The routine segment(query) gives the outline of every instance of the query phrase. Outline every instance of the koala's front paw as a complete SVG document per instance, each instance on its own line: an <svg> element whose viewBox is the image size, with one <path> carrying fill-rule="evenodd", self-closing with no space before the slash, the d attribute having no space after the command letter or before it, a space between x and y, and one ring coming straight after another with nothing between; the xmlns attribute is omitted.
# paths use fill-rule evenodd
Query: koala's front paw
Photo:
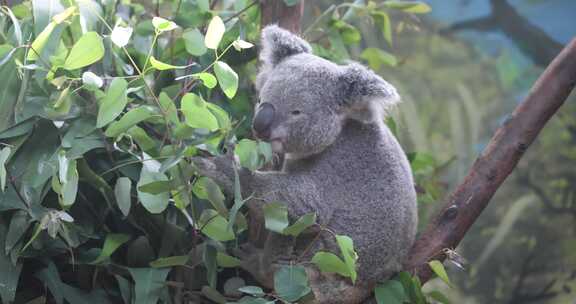
<svg viewBox="0 0 576 304"><path fill-rule="evenodd" d="M228 194L233 194L234 176L234 164L229 161L227 157L223 156L219 156L217 157L192 157L191 160L192 164L196 170L199 175L211 178L215 182L222 188L222 190Z"/></svg>
<svg viewBox="0 0 576 304"><path fill-rule="evenodd" d="M276 268L273 263L272 258L264 249L258 248L250 244L245 244L238 248L232 251L241 261L240 267L251 274L261 285L267 288L273 288L273 278Z"/></svg>

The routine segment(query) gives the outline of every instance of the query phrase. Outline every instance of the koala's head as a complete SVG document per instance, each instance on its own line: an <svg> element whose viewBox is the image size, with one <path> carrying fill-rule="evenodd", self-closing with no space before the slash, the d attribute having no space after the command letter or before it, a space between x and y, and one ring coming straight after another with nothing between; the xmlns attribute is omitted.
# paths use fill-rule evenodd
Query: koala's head
<svg viewBox="0 0 576 304"><path fill-rule="evenodd" d="M358 64L338 65L312 54L310 45L306 42L293 34L272 24L262 30L261 69L256 82L256 87L259 92L259 98L253 123L253 130L258 138L271 142L274 151L289 153L293 159L320 153L337 139L344 123L348 119L354 119L367 123L375 123L382 120L385 110L399 101L399 96L393 87L373 72Z"/></svg>

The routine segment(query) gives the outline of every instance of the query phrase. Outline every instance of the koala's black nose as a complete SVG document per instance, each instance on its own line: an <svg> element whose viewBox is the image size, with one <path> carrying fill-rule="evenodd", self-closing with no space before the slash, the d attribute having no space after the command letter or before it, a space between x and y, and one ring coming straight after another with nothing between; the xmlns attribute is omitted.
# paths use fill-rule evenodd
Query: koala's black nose
<svg viewBox="0 0 576 304"><path fill-rule="evenodd" d="M271 128L274 118L275 114L275 110L273 105L269 103L264 103L260 105L259 109L255 115L252 125L257 137L264 139L268 138L270 135Z"/></svg>

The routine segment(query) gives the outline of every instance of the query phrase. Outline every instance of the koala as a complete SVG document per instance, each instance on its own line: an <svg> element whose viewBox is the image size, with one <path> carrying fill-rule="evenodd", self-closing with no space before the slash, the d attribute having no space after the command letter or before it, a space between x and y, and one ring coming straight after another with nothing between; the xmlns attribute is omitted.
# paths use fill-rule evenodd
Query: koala
<svg viewBox="0 0 576 304"><path fill-rule="evenodd" d="M410 166L403 150L383 120L388 109L399 102L399 96L394 87L360 64L339 65L312 54L310 45L299 37L272 24L262 30L261 69L255 80L259 98L252 125L255 136L270 143L274 151L286 155L281 171L252 172L239 167L228 157L194 158L193 162L200 174L212 177L227 193L233 193L235 169L239 174L243 196L253 196L246 204L249 210L250 222L262 222L262 208L266 203L277 201L286 204L290 219L295 220L305 214L316 212L318 225L335 233L352 237L358 255L357 266L358 279L354 285L347 279L334 274L322 274L310 264L306 268L317 303L361 303L376 282L386 279L400 270L415 237L417 222L416 195ZM293 244L295 254L302 253L297 245L278 237L276 241L267 242L259 253L247 251L243 259L256 259L261 268L256 270L254 264L246 267L266 287L272 283L273 265L278 261L270 254L276 249ZM332 234L315 230L312 243L302 247L313 248L306 253L311 257L318 249L340 253ZM255 242L258 237L253 235L251 226L251 239Z"/></svg>

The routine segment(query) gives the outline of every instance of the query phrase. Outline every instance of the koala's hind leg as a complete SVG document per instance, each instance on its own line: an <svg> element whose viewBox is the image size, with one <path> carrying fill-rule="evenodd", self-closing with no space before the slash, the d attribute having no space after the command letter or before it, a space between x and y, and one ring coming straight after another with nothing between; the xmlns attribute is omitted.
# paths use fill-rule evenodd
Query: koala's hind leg
<svg viewBox="0 0 576 304"><path fill-rule="evenodd" d="M365 303L365 300L370 296L375 284L361 283L352 284L349 278L344 278L335 274L329 274L321 273L316 267L306 267L311 289L314 294L315 301L306 303L329 304L356 304Z"/></svg>

